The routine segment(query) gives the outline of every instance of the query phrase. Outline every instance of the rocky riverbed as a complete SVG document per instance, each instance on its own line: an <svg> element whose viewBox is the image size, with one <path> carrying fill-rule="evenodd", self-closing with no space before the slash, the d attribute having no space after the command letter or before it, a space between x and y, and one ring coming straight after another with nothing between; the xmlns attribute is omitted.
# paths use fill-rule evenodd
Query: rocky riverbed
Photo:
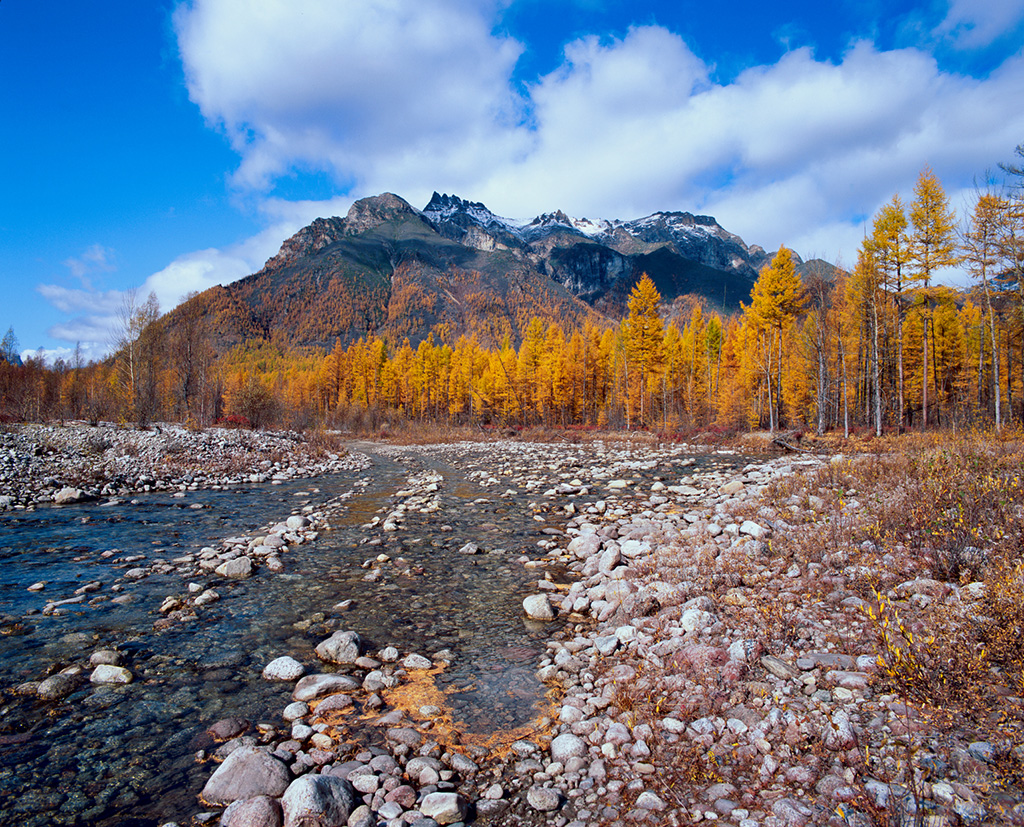
<svg viewBox="0 0 1024 827"><path fill-rule="evenodd" d="M69 422L62 425L11 425L0 429L0 511L50 503L67 504L154 490L182 490L219 489L239 484L306 478L349 468L339 450L310 443L297 433L219 429L191 430L175 424L160 424L144 429L117 426L110 423Z"/></svg>
<svg viewBox="0 0 1024 827"><path fill-rule="evenodd" d="M1001 745L960 732L939 731L903 699L876 689L877 651L867 611L881 595L911 618L938 604L969 613L981 584L942 583L902 549L844 545L834 529L857 522L862 503L836 482L845 457L755 459L703 453L686 445L542 445L502 442L417 447L357 446L407 469L389 497L360 502L357 467L347 491L254 530L198 549L173 563L182 587L162 595L152 625L162 635L195 627L224 585L288 576L290 554L320 547L344 522L352 531L352 570L333 569L356 598L309 607L293 636L260 648L253 664L262 672L263 699L277 711L249 720L227 700L191 741L199 777L196 805L179 808L171 824L276 825L558 825L723 823L736 827L906 823L918 811L927 825L1024 823L1015 790L999 790L991 781ZM72 666L67 682L57 674L18 690L58 699L77 677ZM118 654L116 648L88 653L88 668L117 676ZM499 630L511 618L525 627L519 642L488 649L485 639L515 634ZM489 630L461 609L490 599L507 605L490 609ZM459 591L469 572L483 568L493 589ZM439 581L457 597L424 618ZM782 538L806 537L812 553L779 552ZM502 694L522 700L500 712ZM535 528L512 528L512 514Z"/></svg>

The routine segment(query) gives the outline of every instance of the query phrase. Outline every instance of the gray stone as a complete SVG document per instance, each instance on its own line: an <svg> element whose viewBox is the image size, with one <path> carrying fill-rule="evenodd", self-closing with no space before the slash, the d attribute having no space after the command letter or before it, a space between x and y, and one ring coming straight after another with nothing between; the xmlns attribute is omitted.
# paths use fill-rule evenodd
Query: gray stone
<svg viewBox="0 0 1024 827"><path fill-rule="evenodd" d="M217 806L223 806L238 800L264 796L275 798L283 794L288 787L291 777L288 767L265 748L243 745L234 750L216 770L206 783L200 796L205 803Z"/></svg>
<svg viewBox="0 0 1024 827"><path fill-rule="evenodd" d="M93 671L90 677L91 683L106 684L129 684L133 679L133 674L127 669L122 667L105 664L99 664Z"/></svg>
<svg viewBox="0 0 1024 827"><path fill-rule="evenodd" d="M456 793L448 792L433 792L425 796L419 807L421 814L427 818L431 818L440 825L453 824L464 820L467 813L467 804L464 798Z"/></svg>
<svg viewBox="0 0 1024 827"><path fill-rule="evenodd" d="M305 717L309 712L309 706L304 702L296 701L287 705L282 712L282 717L287 721L292 721Z"/></svg>
<svg viewBox="0 0 1024 827"><path fill-rule="evenodd" d="M755 522L746 519L740 526L738 533L749 536L756 540L760 540L768 534L768 530Z"/></svg>
<svg viewBox="0 0 1024 827"><path fill-rule="evenodd" d="M608 656L614 653L620 643L619 638L615 635L598 636L594 642L595 647L601 656Z"/></svg>
<svg viewBox="0 0 1024 827"><path fill-rule="evenodd" d="M216 568L214 572L226 578L239 579L248 578L252 573L252 563L250 557L244 556L227 561Z"/></svg>
<svg viewBox="0 0 1024 827"><path fill-rule="evenodd" d="M759 660L765 669L777 677L784 680L791 680L801 676L801 671L796 667L787 663L772 655L765 655Z"/></svg>
<svg viewBox="0 0 1024 827"><path fill-rule="evenodd" d="M803 827L811 822L813 812L809 806L795 799L787 798L775 802L772 806L772 811L781 827Z"/></svg>
<svg viewBox="0 0 1024 827"><path fill-rule="evenodd" d="M265 666L262 673L264 679L276 681L292 681L302 677L305 672L305 667L298 661L288 656L283 656L274 659Z"/></svg>
<svg viewBox="0 0 1024 827"><path fill-rule="evenodd" d="M550 749L552 760L563 764L571 758L578 757L585 757L588 751L586 743L579 737L570 733L562 733L552 740Z"/></svg>
<svg viewBox="0 0 1024 827"><path fill-rule="evenodd" d="M451 754L450 764L451 768L462 776L466 777L475 773L480 769L476 763L466 756L456 752Z"/></svg>
<svg viewBox="0 0 1024 827"><path fill-rule="evenodd" d="M712 625L716 622L717 618L714 614L697 608L690 608L682 613L680 624L684 631L689 632L698 632L705 628Z"/></svg>
<svg viewBox="0 0 1024 827"><path fill-rule="evenodd" d="M341 664L352 664L360 656L361 640L357 632L353 631L337 631L329 638L317 645L315 652L320 659L329 662Z"/></svg>
<svg viewBox="0 0 1024 827"><path fill-rule="evenodd" d="M256 797L235 801L226 808L221 816L220 827L282 827L283 819L280 804L274 799L267 796Z"/></svg>
<svg viewBox="0 0 1024 827"><path fill-rule="evenodd" d="M648 790L644 790L638 797L636 801L636 806L640 808L649 810L662 811L666 809L667 805L663 800L654 793Z"/></svg>
<svg viewBox="0 0 1024 827"><path fill-rule="evenodd" d="M427 658L421 655L413 653L404 658L401 665L407 670L414 669L428 669L432 667L432 662Z"/></svg>
<svg viewBox="0 0 1024 827"><path fill-rule="evenodd" d="M58 491L53 497L53 502L58 505L71 504L84 501L90 498L81 489L70 487L65 487Z"/></svg>
<svg viewBox="0 0 1024 827"><path fill-rule="evenodd" d="M553 620L555 617L555 613L546 594L539 594L529 596L523 600L523 607L526 614L530 619L545 620Z"/></svg>
<svg viewBox="0 0 1024 827"><path fill-rule="evenodd" d="M67 696L74 690L76 683L75 678L69 675L58 673L47 678L38 684L36 689L36 693L41 700L59 700Z"/></svg>
<svg viewBox="0 0 1024 827"><path fill-rule="evenodd" d="M377 820L372 810L367 805L362 804L351 813L347 822L347 827L376 827Z"/></svg>
<svg viewBox="0 0 1024 827"><path fill-rule="evenodd" d="M101 649L92 653L89 660L90 666L94 667L103 664L117 666L121 665L121 658L119 653L114 650L108 649Z"/></svg>
<svg viewBox="0 0 1024 827"><path fill-rule="evenodd" d="M349 817L359 802L352 784L340 778L323 775L305 775L292 782L284 793L281 802L284 815L284 827L340 827L347 824Z"/></svg>
<svg viewBox="0 0 1024 827"><path fill-rule="evenodd" d="M561 801L561 795L555 790L547 787L533 786L527 792L527 803L535 810L541 812L551 812L559 808Z"/></svg>
<svg viewBox="0 0 1024 827"><path fill-rule="evenodd" d="M360 682L351 676L330 674L316 674L305 676L298 681L292 693L293 700L309 702L331 694L352 692L358 690L360 686Z"/></svg>

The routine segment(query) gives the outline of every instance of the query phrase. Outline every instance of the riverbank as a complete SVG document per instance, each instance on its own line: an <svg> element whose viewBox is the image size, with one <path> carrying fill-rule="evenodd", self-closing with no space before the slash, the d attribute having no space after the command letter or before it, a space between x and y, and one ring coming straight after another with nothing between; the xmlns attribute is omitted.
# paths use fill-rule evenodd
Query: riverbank
<svg viewBox="0 0 1024 827"><path fill-rule="evenodd" d="M123 427L108 423L71 423L10 425L0 428L0 511L49 503L66 504L104 497L117 497L154 490L216 490L234 485L305 478L344 469L344 450L331 440L316 442L297 433L215 428L194 431L176 424L160 424L145 428Z"/></svg>

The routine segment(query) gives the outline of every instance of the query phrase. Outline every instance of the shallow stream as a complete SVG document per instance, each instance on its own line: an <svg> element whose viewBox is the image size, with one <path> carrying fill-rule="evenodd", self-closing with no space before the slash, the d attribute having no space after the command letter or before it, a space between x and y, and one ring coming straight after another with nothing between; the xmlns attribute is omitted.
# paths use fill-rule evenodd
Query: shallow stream
<svg viewBox="0 0 1024 827"><path fill-rule="evenodd" d="M290 699L290 685L262 680L260 671L272 658L289 654L314 671L323 671L312 650L332 629L355 629L373 652L387 645L428 656L447 649L455 656L437 682L448 691L453 717L466 732L491 732L523 726L536 716L544 695L534 671L552 628L524 622L520 601L535 589L539 573L523 567L523 554L535 559L560 523L551 513L537 520L536 494L505 495L503 486L482 488L468 470L475 465L453 453L371 452L371 466L363 472L223 491L148 494L116 504L90 503L0 515L0 800L0 825L159 825L169 820L186 821L198 808L195 797L213 768L194 760L206 727L223 717L237 716L282 727L281 711ZM352 495L315 543L291 548L284 556L285 572L277 574L262 569L250 580L228 581L211 574L198 582L216 588L223 598L203 608L197 621L154 630L164 597L185 594L188 581L178 572L126 580L126 571L193 552L231 535L254 535L258 528L343 494ZM87 667L75 692L58 702L15 695L12 687L87 661L93 650L116 647L136 679L125 687L90 686ZM394 508L410 477L425 472L442 475L437 512L407 512L399 530L388 533L364 525ZM54 617L38 613L50 601L66 598L93 582L82 603L67 605ZM459 554L467 542L477 542L483 554ZM390 559L368 568L362 566L383 553ZM678 479L678 472L665 467L657 472ZM27 589L38 581L46 582L42 592Z"/></svg>

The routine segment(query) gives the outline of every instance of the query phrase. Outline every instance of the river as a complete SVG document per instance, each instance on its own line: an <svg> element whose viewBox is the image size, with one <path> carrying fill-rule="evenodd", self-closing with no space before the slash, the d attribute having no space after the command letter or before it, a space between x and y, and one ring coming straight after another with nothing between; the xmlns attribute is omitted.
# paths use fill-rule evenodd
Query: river
<svg viewBox="0 0 1024 827"><path fill-rule="evenodd" d="M289 685L262 680L260 671L273 658L287 654L320 672L313 647L335 629L357 630L372 653L387 645L430 656L446 652L452 663L438 678L459 728L470 735L526 727L543 712L544 690L535 677L536 664L554 627L523 622L521 600L535 589L539 573L523 565L525 558L539 558L566 518L538 506L536 492L487 483L486 458L451 452L370 450L366 470L274 485L241 486L232 490L150 493L117 503L97 502L0 514L0 653L4 691L0 719L0 825L158 825L170 820L184 821L199 809L195 798L213 767L196 761L196 750L211 746L203 731L220 718L236 716L282 728L281 710L289 701ZM169 595L184 595L188 582L172 561L232 535L252 535L259 527L342 496L344 503L315 542L288 550L283 574L260 570L250 579L228 581L210 573L197 582L222 594L193 621L155 630L161 603ZM439 478L436 511L407 511L397 531L381 532L380 521L399 501L398 493L418 473ZM84 669L75 690L63 700L48 702L13 692L16 686L76 665ZM124 687L94 686L88 682L90 653L115 648L136 679ZM638 465L633 477L679 479L679 469ZM84 599L49 616L39 612L48 602L71 596L83 589ZM130 580L125 573L162 560L170 571ZM469 541L478 544L482 554L459 554ZM518 469L542 479L545 468Z"/></svg>

